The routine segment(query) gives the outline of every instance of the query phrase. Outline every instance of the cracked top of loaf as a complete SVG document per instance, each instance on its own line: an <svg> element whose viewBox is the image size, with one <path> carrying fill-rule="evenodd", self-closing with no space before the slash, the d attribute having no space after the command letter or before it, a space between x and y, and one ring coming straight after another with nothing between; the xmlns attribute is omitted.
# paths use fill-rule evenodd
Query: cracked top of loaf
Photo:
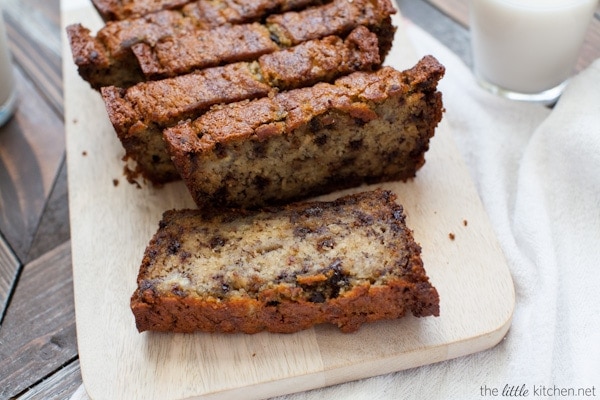
<svg viewBox="0 0 600 400"><path fill-rule="evenodd" d="M439 80L445 72L445 68L432 56L425 56L414 68L401 72L389 67L384 67L374 72L356 72L338 79L335 84L318 83L313 86L279 93L273 96L251 101L244 101L217 106L194 121L183 123L165 131L165 136L182 151L205 151L213 149L217 143L241 140L252 137L263 139L269 136L289 132L300 126L308 123L316 116L335 108L342 110L366 122L376 117L368 104L382 101L393 95L415 91L435 91Z"/></svg>

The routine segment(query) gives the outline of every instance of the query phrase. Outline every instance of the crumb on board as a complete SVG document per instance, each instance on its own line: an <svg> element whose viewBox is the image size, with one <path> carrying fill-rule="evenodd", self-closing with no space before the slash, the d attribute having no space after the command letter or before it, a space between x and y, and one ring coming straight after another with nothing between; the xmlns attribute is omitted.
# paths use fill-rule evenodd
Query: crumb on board
<svg viewBox="0 0 600 400"><path fill-rule="evenodd" d="M117 179L113 179L113 186L116 187L119 185L119 180Z"/></svg>
<svg viewBox="0 0 600 400"><path fill-rule="evenodd" d="M83 157L87 156L88 152L87 154L87 151L83 150L85 151L82 151L82 156L85 156Z"/></svg>
<svg viewBox="0 0 600 400"><path fill-rule="evenodd" d="M135 185L138 189L142 188L141 184L138 181L138 179L142 179L141 174L137 168L133 167L130 166L126 164L123 169L123 173L127 181L131 184ZM124 161L128 161L128 159L126 155L123 159Z"/></svg>
<svg viewBox="0 0 600 400"><path fill-rule="evenodd" d="M450 239L451 240L455 240L455 234L451 232L448 234L448 236Z"/></svg>
<svg viewBox="0 0 600 400"><path fill-rule="evenodd" d="M468 221L466 220L467 219L463 220L463 225L466 227L468 225Z"/></svg>

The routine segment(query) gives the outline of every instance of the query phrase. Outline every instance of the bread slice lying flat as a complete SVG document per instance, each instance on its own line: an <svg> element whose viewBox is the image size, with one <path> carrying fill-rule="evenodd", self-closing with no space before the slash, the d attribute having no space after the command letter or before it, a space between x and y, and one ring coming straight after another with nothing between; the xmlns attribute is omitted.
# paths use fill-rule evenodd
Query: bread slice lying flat
<svg viewBox="0 0 600 400"><path fill-rule="evenodd" d="M210 215L198 210L167 211L147 248L139 271L138 286L130 300L138 331L203 332L234 332L255 333L263 331L291 333L323 323L336 324L342 332L354 332L364 323L387 319L396 319L410 313L418 317L439 315L439 296L427 277L420 255L421 248L414 240L411 230L406 227L403 208L395 202L395 195L389 191L375 190L346 196L330 202L307 202L253 211L226 210Z"/></svg>

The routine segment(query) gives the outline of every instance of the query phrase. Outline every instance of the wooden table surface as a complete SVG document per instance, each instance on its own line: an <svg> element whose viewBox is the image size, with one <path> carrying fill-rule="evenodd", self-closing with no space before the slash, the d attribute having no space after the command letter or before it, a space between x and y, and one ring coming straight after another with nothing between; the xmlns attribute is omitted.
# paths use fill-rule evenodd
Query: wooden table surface
<svg viewBox="0 0 600 400"><path fill-rule="evenodd" d="M18 109L14 117L0 129L0 399L68 399L82 382L78 359L73 293L64 128L61 63L60 0L1 0L13 57L19 97ZM461 57L467 65L471 65L469 42L467 0L397 0L402 14L431 33ZM600 56L600 8L598 8L576 69L581 70Z"/></svg>

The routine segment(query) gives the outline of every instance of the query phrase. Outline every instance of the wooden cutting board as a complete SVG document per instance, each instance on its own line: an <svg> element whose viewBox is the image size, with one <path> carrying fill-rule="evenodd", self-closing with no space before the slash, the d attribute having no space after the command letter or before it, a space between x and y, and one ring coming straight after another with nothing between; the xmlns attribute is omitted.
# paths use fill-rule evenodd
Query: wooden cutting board
<svg viewBox="0 0 600 400"><path fill-rule="evenodd" d="M130 185L123 175L123 150L108 120L100 95L78 76L64 35L64 83L72 253L78 346L83 381L89 396L95 399L185 399L201 397L258 399L316 388L428 364L484 350L497 344L509 329L514 305L514 288L505 260L467 170L454 144L447 124L441 123L432 141L426 164L413 182L379 185L396 192L407 213L407 222L422 246L425 267L441 298L441 317L419 319L412 317L366 325L354 334L342 334L334 326L321 326L295 334L262 334L250 335L137 333L129 306L144 248L156 230L163 210L194 206L182 182L168 184L161 188ZM101 22L88 0L62 0L63 25L79 22L92 29L100 28ZM412 66L417 60L401 26L387 63L402 69ZM394 21L400 26L402 21L397 14ZM324 198L338 197L338 192Z"/></svg>

